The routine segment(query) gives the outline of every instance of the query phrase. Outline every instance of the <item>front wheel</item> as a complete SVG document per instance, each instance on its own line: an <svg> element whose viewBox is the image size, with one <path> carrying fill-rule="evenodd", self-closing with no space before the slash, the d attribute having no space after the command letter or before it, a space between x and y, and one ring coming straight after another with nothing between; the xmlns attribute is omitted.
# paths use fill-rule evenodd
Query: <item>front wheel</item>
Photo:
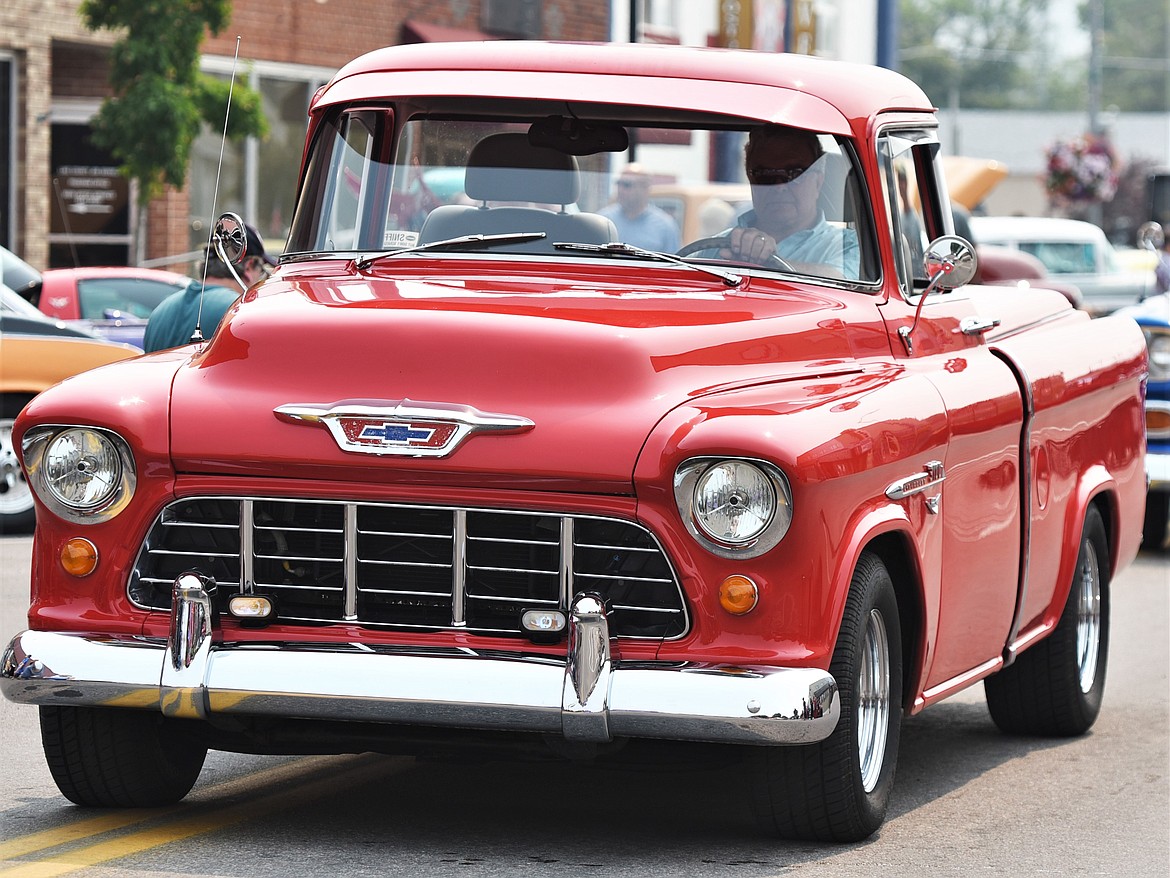
<svg viewBox="0 0 1170 878"><path fill-rule="evenodd" d="M202 768L207 749L188 734L181 724L158 713L130 709L41 706L40 711L42 743L50 772L61 793L69 800L81 806L138 808L163 806L179 801L191 790Z"/></svg>
<svg viewBox="0 0 1170 878"><path fill-rule="evenodd" d="M1083 734L1094 724L1100 710L1104 686L1109 633L1109 554L1103 521L1096 507L1090 507L1085 520L1070 592L1058 624L1052 634L1021 654L1014 663L984 681L985 695L992 719L1003 732L1017 734L1068 737Z"/></svg>
<svg viewBox="0 0 1170 878"><path fill-rule="evenodd" d="M16 533L30 531L34 525L35 515L33 495L21 469L13 441L13 426L16 417L31 397L24 395L1 395L0 400L0 533Z"/></svg>
<svg viewBox="0 0 1170 878"><path fill-rule="evenodd" d="M829 668L839 687L841 714L836 729L826 740L814 745L753 748L748 757L754 812L764 830L781 838L841 842L860 841L875 832L884 820L893 783L900 737L902 686L902 646L899 610L891 578L881 559L867 552L861 556L853 576L837 645Z"/></svg>

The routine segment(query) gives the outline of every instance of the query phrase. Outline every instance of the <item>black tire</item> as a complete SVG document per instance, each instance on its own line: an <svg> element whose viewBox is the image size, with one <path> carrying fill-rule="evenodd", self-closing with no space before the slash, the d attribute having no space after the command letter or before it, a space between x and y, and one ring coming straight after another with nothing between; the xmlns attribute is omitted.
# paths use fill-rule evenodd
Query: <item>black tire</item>
<svg viewBox="0 0 1170 878"><path fill-rule="evenodd" d="M35 522L35 512L33 496L18 462L12 440L12 429L15 418L32 397L20 394L0 394L0 533L25 533L32 530Z"/></svg>
<svg viewBox="0 0 1170 878"><path fill-rule="evenodd" d="M1150 491L1147 496L1146 507L1143 528L1143 547L1152 551L1160 551L1166 548L1168 542L1170 525L1170 492L1160 491Z"/></svg>
<svg viewBox="0 0 1170 878"><path fill-rule="evenodd" d="M43 707L39 708L43 747L50 772L60 791L67 799L81 806L139 808L172 804L182 799L194 785L205 759L207 748L185 733L181 725L159 714L138 710L76 707Z"/></svg>
<svg viewBox="0 0 1170 878"><path fill-rule="evenodd" d="M1110 578L1108 545L1102 518L1096 507L1090 507L1085 519L1070 592L1058 624L1049 636L1022 653L1013 664L984 681L985 695L992 718L1001 731L1012 734L1064 737L1081 735L1093 725L1100 711L1106 674L1110 615L1109 584Z"/></svg>
<svg viewBox="0 0 1170 878"><path fill-rule="evenodd" d="M892 788L899 746L902 705L902 647L899 609L890 574L876 555L862 554L853 576L838 640L830 668L839 688L842 714L835 730L826 740L814 745L752 748L748 754L753 806L757 820L766 832L782 838L828 842L851 842L866 839L883 824Z"/></svg>

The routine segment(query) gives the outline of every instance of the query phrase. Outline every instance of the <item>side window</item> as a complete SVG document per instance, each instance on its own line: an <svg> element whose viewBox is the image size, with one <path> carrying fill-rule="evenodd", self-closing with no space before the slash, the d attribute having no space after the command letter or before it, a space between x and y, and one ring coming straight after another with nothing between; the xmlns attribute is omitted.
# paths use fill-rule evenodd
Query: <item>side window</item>
<svg viewBox="0 0 1170 878"><path fill-rule="evenodd" d="M879 159L882 170L883 188L898 275L904 291L909 295L924 288L928 282L923 263L923 255L929 241L951 230L946 218L950 213L941 209L946 199L940 169L937 164L938 144L933 131L913 130L886 131L879 140Z"/></svg>
<svg viewBox="0 0 1170 878"><path fill-rule="evenodd" d="M302 189L290 241L294 246L312 250L341 251L381 248L385 225L391 167L387 161L392 131L392 111L382 108L356 109L341 113L335 121L325 123L312 148L307 179Z"/></svg>
<svg viewBox="0 0 1170 878"><path fill-rule="evenodd" d="M105 278L79 279L77 283L81 318L95 320L107 319L113 311L145 320L160 302L172 293L178 291L178 286L152 280L124 278Z"/></svg>

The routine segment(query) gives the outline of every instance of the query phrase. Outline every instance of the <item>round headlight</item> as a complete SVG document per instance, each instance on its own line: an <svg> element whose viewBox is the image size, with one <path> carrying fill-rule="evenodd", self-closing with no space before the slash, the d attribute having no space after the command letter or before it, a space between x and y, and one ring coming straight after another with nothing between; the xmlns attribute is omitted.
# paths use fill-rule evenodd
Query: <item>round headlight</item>
<svg viewBox="0 0 1170 878"><path fill-rule="evenodd" d="M681 466L676 474L675 494L684 522L693 535L715 553L727 557L754 557L775 546L788 530L792 518L790 489L785 478L777 468L763 461L740 459L694 459Z"/></svg>
<svg viewBox="0 0 1170 878"><path fill-rule="evenodd" d="M695 520L702 530L713 539L733 545L741 545L752 541L766 528L772 519L776 506L776 494L768 478L758 467L744 461L726 461L713 465L699 477L695 487Z"/></svg>
<svg viewBox="0 0 1170 878"><path fill-rule="evenodd" d="M123 472L121 456L117 447L105 434L85 429L68 429L55 436L46 447L43 462L44 484L59 502L72 509L87 510L99 507L111 499L121 486Z"/></svg>
<svg viewBox="0 0 1170 878"><path fill-rule="evenodd" d="M54 514L78 524L91 524L109 520L126 508L134 496L137 480L134 458L126 441L112 431L96 427L45 425L30 428L22 438L22 460L31 487L37 496Z"/></svg>

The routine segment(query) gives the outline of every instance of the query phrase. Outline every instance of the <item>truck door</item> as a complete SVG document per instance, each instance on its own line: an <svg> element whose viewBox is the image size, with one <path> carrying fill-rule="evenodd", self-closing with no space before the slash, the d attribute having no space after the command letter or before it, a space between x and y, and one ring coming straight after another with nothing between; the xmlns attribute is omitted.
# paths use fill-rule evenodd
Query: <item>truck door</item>
<svg viewBox="0 0 1170 878"><path fill-rule="evenodd" d="M927 278L920 254L929 240L951 232L953 224L937 158L938 144L933 129L889 128L879 136L879 155L886 213L896 272L887 302L882 307L894 352L909 370L919 371L933 384L948 414L949 440L945 461L921 461L925 473L936 464L937 490L927 489L924 516L937 518L938 536L930 543L935 575L926 574L926 609L936 608L936 619L927 619L928 652L924 669L926 702L942 696L998 661L1009 635L1015 611L1021 566L1020 434L1023 417L1022 395L1012 370L983 341L976 307L962 288L946 293L936 291L921 301Z"/></svg>

